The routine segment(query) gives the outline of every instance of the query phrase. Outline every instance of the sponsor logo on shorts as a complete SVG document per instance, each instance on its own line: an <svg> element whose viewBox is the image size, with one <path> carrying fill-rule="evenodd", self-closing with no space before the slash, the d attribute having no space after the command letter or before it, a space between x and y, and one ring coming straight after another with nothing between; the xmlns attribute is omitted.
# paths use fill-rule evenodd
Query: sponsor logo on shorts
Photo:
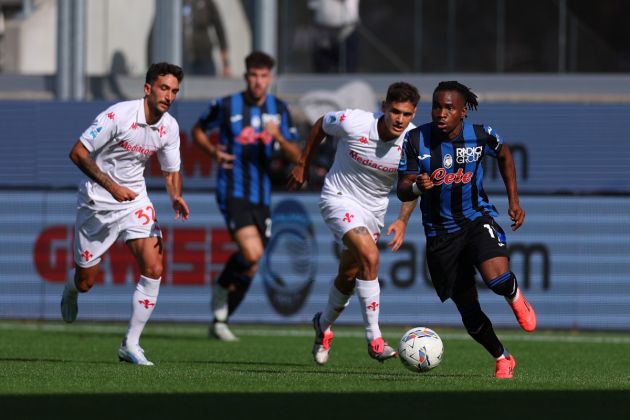
<svg viewBox="0 0 630 420"><path fill-rule="evenodd" d="M90 250L86 250L81 253L82 258L83 258L86 262L90 260L93 256L93 254L88 251Z"/></svg>

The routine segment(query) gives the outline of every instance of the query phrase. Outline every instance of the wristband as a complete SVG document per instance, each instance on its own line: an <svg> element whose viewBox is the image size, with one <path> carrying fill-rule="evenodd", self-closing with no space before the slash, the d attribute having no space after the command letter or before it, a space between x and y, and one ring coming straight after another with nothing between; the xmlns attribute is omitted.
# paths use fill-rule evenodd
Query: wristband
<svg viewBox="0 0 630 420"><path fill-rule="evenodd" d="M413 182L411 186L412 187L412 191L416 196L420 196L422 195L422 191L421 190L418 186L416 182Z"/></svg>

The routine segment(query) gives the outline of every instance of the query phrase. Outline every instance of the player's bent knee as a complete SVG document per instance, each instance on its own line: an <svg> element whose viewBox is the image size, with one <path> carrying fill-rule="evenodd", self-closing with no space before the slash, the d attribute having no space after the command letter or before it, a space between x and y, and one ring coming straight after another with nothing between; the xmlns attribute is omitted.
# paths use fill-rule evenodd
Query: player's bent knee
<svg viewBox="0 0 630 420"><path fill-rule="evenodd" d="M160 263L156 263L145 265L145 266L142 271L142 275L153 279L157 279L161 277L162 277L163 271L163 265L160 261Z"/></svg>

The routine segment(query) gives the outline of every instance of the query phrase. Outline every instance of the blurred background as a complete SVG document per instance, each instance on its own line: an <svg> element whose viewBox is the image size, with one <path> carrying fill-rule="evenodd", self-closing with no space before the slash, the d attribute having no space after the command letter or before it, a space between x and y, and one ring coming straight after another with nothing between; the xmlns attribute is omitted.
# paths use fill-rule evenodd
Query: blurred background
<svg viewBox="0 0 630 420"><path fill-rule="evenodd" d="M490 124L509 143L516 161L521 202L528 214L524 228L508 236L513 268L538 312L541 328L630 329L630 150L627 127L630 111L630 2L619 0L533 0L526 2L499 0L139 0L0 0L0 197L5 205L0 208L0 319L58 319L62 284L71 267L76 185L81 174L67 157L70 147L98 113L114 102L141 97L146 69L151 62L167 61L182 65L186 74L180 95L170 111L180 123L186 194L193 215L187 225L173 224L158 165L150 165L145 175L167 239L167 267L159 307L152 316L158 320L207 321L210 284L233 249L213 197L215 180L213 163L193 146L189 131L210 100L244 89L244 57L255 48L265 51L278 59L272 92L288 103L303 142L311 124L326 111L356 107L377 111L389 83L403 80L418 86L422 96L415 123L429 121L431 92L441 80L459 80L480 96L480 111L468 113L470 122ZM300 214L304 233L294 238L279 237L234 322L306 323L325 302L329 283L336 273L337 251L318 211L317 194L336 147L326 141L313 170L311 184L300 194L286 194L284 187L290 166L279 157L274 158L274 207ZM454 305L438 303L425 271L424 238L418 213L409 224L406 246L398 253L382 252L383 322L398 324L460 325ZM104 261L102 283L83 299L81 313L82 320L127 320L130 294L138 272L122 244L112 249ZM487 162L486 189L503 214L499 221L507 229L505 190L494 162ZM485 289L480 296L496 326L514 327L510 308ZM360 323L360 313L351 307L340 322ZM388 222L398 213L399 202L392 194ZM284 282L276 282L271 272L285 272ZM296 250L309 252L310 266Z"/></svg>

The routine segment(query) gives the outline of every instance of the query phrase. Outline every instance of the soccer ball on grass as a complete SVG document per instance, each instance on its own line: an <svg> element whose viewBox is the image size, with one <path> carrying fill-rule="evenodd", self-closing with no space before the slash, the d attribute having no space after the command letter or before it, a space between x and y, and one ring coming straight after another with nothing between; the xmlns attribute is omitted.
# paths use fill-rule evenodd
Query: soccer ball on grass
<svg viewBox="0 0 630 420"><path fill-rule="evenodd" d="M398 351L399 357L404 366L410 370L416 372L426 372L438 366L442 360L443 354L443 344L441 338L431 329L424 327L414 327L405 333L400 341Z"/></svg>

